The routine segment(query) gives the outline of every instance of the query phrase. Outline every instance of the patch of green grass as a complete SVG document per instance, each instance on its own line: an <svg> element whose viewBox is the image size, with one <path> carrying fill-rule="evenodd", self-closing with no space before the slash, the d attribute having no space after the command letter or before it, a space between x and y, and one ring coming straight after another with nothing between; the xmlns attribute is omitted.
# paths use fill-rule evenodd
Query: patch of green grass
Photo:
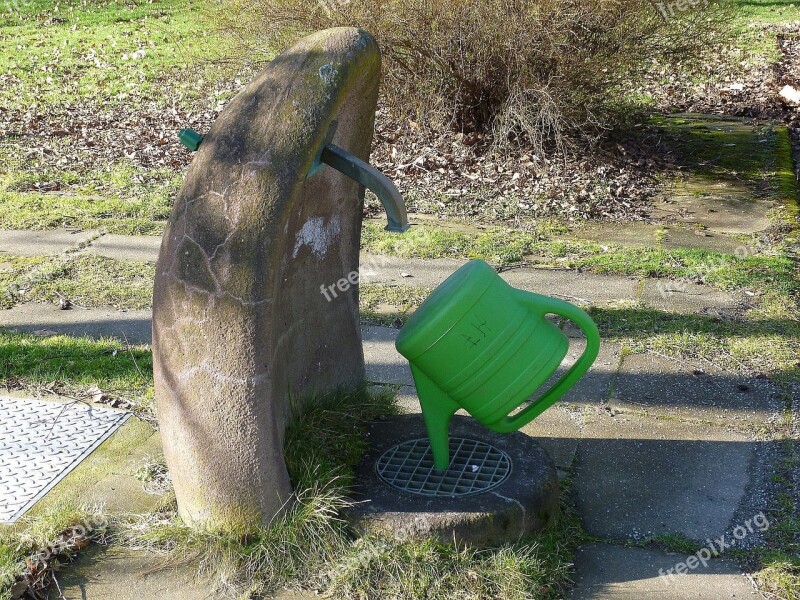
<svg viewBox="0 0 800 600"><path fill-rule="evenodd" d="M146 193L136 197L124 198L115 195L107 196L96 195L92 196L10 192L0 192L0 229L41 230L70 227L88 230L95 229L123 235L162 235L171 210L172 194L165 189L150 194Z"/></svg>
<svg viewBox="0 0 800 600"><path fill-rule="evenodd" d="M786 315L782 318L758 318L750 320L723 320L703 315L684 315L637 307L606 308L594 307L590 312L605 339L623 342L634 352L656 352L677 358L701 358L717 365L726 370L733 370L745 373L763 373L781 381L800 380L800 323L795 316Z"/></svg>
<svg viewBox="0 0 800 600"><path fill-rule="evenodd" d="M349 544L349 533L340 512L350 504L345 495L352 480L353 470L366 446L364 425L378 416L395 413L394 393L387 390L360 388L353 391L344 391L305 400L297 405L285 438L285 460L296 491L296 503L266 527L255 528L246 535L204 532L190 529L182 525L173 506L160 515L149 516L123 524L119 539L139 547L170 550L173 554L196 557L202 571L216 576L217 580L242 591L265 593L297 581L310 582L324 566L344 552Z"/></svg>
<svg viewBox="0 0 800 600"><path fill-rule="evenodd" d="M10 161L4 173L0 171L0 228L41 230L62 227L103 230L121 234L161 234L171 211L172 202L181 183L181 174L163 169L146 169L123 162L78 170L31 166L22 159ZM24 150L21 146L0 147L0 153Z"/></svg>
<svg viewBox="0 0 800 600"><path fill-rule="evenodd" d="M762 373L782 382L800 380L800 327L796 303L784 296L775 293L767 295L759 307L751 311L745 319L721 319L705 315L672 313L638 306L593 307L590 311L605 339L624 343L630 352L655 352L677 358L700 358L730 370L746 373ZM361 284L360 291L363 318L369 322L392 326L403 324L433 290L399 286Z"/></svg>
<svg viewBox="0 0 800 600"><path fill-rule="evenodd" d="M763 566L754 576L763 590L773 595L772 597L788 600L800 600L800 559L797 554L789 554L784 552L771 550L764 550L757 553L760 561Z"/></svg>
<svg viewBox="0 0 800 600"><path fill-rule="evenodd" d="M544 239L536 235L497 229L478 234L425 226L416 227L401 235L385 232L378 225L366 224L362 236L362 248L367 252L417 258L449 257L466 259L480 258L498 266L510 264L524 260L532 264L552 265L601 273L704 281L723 289L746 288L756 290L772 290L784 294L794 294L800 291L800 279L795 261L786 256L757 254L740 258L733 254L700 249L641 248L616 245L602 245L594 242L563 239Z"/></svg>
<svg viewBox="0 0 800 600"><path fill-rule="evenodd" d="M509 264L521 261L534 249L541 236L525 232L492 229L484 233L475 233L428 226L416 226L401 235L384 231L380 225L366 223L362 230L362 249L370 253L422 258L440 258L444 257L463 258L481 258L497 264Z"/></svg>
<svg viewBox="0 0 800 600"><path fill-rule="evenodd" d="M49 260L16 258L10 261L11 269L4 274L0 271L0 299L6 307L17 302L58 302L60 297L68 298L77 308L105 306L129 309L139 309L151 306L155 266L149 263L112 259L99 256L83 254L73 255L58 257Z"/></svg>
<svg viewBox="0 0 800 600"><path fill-rule="evenodd" d="M501 598L508 600L535 598L562 598L568 583L572 551L582 537L580 526L573 511L564 506L558 522L539 535L491 549L459 548L430 539L426 540L401 542L373 537L357 540L334 568L325 591L336 598L404 598L416 600L463 598Z"/></svg>
<svg viewBox="0 0 800 600"><path fill-rule="evenodd" d="M127 400L140 407L149 407L153 394L152 354L147 346L129 346L117 340L96 340L63 336L41 337L20 333L13 333L0 329L0 386L13 390L20 389L33 392L49 389L54 392L74 397L87 399L91 397L90 388L97 388L114 397Z"/></svg>
<svg viewBox="0 0 800 600"><path fill-rule="evenodd" d="M731 0L727 3L732 9L732 19L730 25L736 47L740 49L740 58L752 61L759 59L775 62L780 59L780 52L775 41L775 33L777 26L788 24L800 20L800 7L792 0Z"/></svg>
<svg viewBox="0 0 800 600"><path fill-rule="evenodd" d="M701 545L694 541L679 533L667 533L653 536L647 543L667 552L672 552L688 556L696 553L701 549Z"/></svg>
<svg viewBox="0 0 800 600"><path fill-rule="evenodd" d="M18 290L18 281L25 277L35 269L41 267L47 263L48 259L44 257L6 257L0 257L0 309L7 309L12 307L19 301Z"/></svg>
<svg viewBox="0 0 800 600"><path fill-rule="evenodd" d="M745 26L749 24L758 24L785 23L800 20L800 8L794 0L733 0L729 3L736 7L737 20L738 24Z"/></svg>
<svg viewBox="0 0 800 600"><path fill-rule="evenodd" d="M359 289L360 313L362 318L368 322L383 325L392 326L405 322L410 314L414 312L430 294L432 290L428 288L409 286L398 286L379 284L360 284Z"/></svg>
<svg viewBox="0 0 800 600"><path fill-rule="evenodd" d="M0 599L7 600L21 596L12 594L12 586L23 577L27 570L25 561L39 553L52 552L52 563L67 563L75 554L75 550L67 546L73 535L63 536L64 532L74 527L78 527L80 532L84 532L89 540L101 537L106 532L106 519L95 511L78 508L66 502L45 511L41 511L34 517L28 516L24 517L12 527L0 527ZM42 583L46 585L46 579Z"/></svg>
<svg viewBox="0 0 800 600"><path fill-rule="evenodd" d="M704 282L726 290L742 289L757 290L768 290L787 295L796 294L800 289L797 266L793 260L784 256L756 255L739 258L733 254L697 249L678 249L611 247L606 251L594 252L590 246L585 253L571 256L565 264L574 268L580 268L603 274L637 275L644 277L659 277Z"/></svg>
<svg viewBox="0 0 800 600"><path fill-rule="evenodd" d="M797 502L799 495L797 475L800 470L800 449L796 440L788 439L783 442L781 457L775 466L774 482L778 481L780 491L776 493L774 509L769 512L770 527L765 531L766 547L753 549L746 558L755 562L758 568L755 577L762 589L778 598L794 600L800 599L800 521Z"/></svg>
<svg viewBox="0 0 800 600"><path fill-rule="evenodd" d="M198 74L187 70L193 58L211 55L218 42L210 33L204 18L206 3L201 1L181 2L174 0L136 0L123 2L91 0L33 0L10 4L11 10L0 13L0 71L6 75L0 94L1 106L42 105L53 107L95 99L106 101L133 103L162 97L164 93L190 88Z"/></svg>

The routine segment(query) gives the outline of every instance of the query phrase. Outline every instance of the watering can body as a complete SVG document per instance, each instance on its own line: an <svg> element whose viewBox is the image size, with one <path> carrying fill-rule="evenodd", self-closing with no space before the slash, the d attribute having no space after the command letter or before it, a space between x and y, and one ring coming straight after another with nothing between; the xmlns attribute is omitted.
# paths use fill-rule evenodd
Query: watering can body
<svg viewBox="0 0 800 600"><path fill-rule="evenodd" d="M528 423L557 401L589 368L599 352L600 338L596 325L584 311L567 302L510 287L486 262L474 259L459 269L440 285L407 322L396 342L397 350L409 360L430 439L436 468L444 471L449 465L448 429L453 413L462 408L486 427L498 432L513 432ZM584 331L587 343L583 354L564 376L539 398L515 414L510 415L524 403L554 374L569 350L569 338L546 318L546 314L555 314L571 320Z"/></svg>

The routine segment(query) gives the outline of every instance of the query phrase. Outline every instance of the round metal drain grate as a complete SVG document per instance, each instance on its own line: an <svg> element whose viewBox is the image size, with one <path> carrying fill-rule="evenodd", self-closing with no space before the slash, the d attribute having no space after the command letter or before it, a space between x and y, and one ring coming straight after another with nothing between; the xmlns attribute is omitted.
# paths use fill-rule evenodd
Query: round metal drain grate
<svg viewBox="0 0 800 600"><path fill-rule="evenodd" d="M506 453L483 442L461 438L450 438L449 443L451 461L447 471L439 473L435 470L429 439L419 439L407 441L393 447L380 456L376 464L377 475L387 484L402 491L430 497L446 497L465 496L489 491L504 482L511 470L511 461Z"/></svg>

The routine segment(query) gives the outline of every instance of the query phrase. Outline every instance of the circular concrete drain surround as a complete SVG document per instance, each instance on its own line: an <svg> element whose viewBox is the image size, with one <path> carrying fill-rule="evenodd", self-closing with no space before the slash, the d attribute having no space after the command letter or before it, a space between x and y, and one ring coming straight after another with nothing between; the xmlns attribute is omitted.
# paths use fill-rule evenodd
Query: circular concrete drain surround
<svg viewBox="0 0 800 600"><path fill-rule="evenodd" d="M558 480L555 466L549 455L533 438L520 432L501 434L488 430L470 417L454 415L450 428L451 439L479 440L508 456L510 473L494 487L479 493L438 496L402 492L382 479L376 466L380 458L393 448L413 440L423 440L427 446L427 433L421 414L391 415L369 424L366 433L368 448L356 468L352 494L353 505L344 511L344 515L352 526L363 535L375 534L401 540L435 538L445 543L465 543L477 546L495 546L541 530L558 514ZM472 471L472 461L468 470Z"/></svg>
<svg viewBox="0 0 800 600"><path fill-rule="evenodd" d="M484 442L472 439L451 437L449 441L450 455L450 463L446 471L440 473L435 469L429 440L424 438L406 441L394 446L380 456L376 464L376 471L380 479L387 484L403 492L430 497L448 497L465 496L487 492L501 485L512 471L511 462L507 454L501 450Z"/></svg>

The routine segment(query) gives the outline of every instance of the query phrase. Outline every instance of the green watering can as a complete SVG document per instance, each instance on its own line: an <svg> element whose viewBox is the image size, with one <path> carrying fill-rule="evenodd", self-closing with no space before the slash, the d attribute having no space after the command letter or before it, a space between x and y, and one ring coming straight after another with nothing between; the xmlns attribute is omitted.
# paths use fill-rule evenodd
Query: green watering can
<svg viewBox="0 0 800 600"><path fill-rule="evenodd" d="M503 433L514 431L527 424L553 404L576 383L596 359L600 344L599 330L587 313L568 302L516 289L508 285L485 261L473 260L460 268L442 283L411 317L398 336L395 347L409 362L420 400L437 470L446 470L449 465L448 428L452 417L461 407L488 428ZM512 412L532 396L555 372L567 354L569 343L567 336L544 316L551 313L571 320L583 330L587 343L583 354L561 379L533 403L512 416Z"/></svg>

